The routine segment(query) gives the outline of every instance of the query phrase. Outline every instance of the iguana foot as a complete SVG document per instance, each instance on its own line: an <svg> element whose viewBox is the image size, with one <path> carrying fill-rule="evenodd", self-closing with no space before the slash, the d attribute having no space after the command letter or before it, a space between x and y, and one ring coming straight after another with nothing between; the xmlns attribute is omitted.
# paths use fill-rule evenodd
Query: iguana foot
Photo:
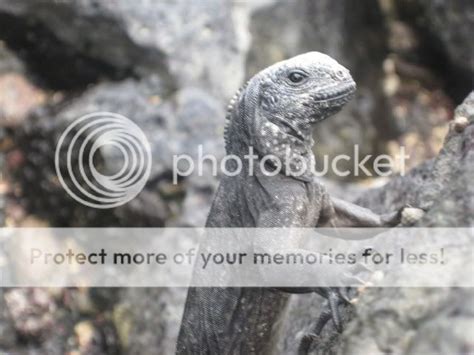
<svg viewBox="0 0 474 355"><path fill-rule="evenodd" d="M297 352L298 355L306 355L309 353L311 345L318 342L319 336L315 334L311 333L308 333L303 335L300 341Z"/></svg>
<svg viewBox="0 0 474 355"><path fill-rule="evenodd" d="M339 305L346 303L350 303L348 296L342 294L340 289L336 288L323 288L315 291L326 299L323 305L323 309L318 319L311 328L309 332L302 337L298 350L298 355L307 354L311 344L318 339L322 331L329 320L332 319L335 328L340 334L343 330L341 316L339 310Z"/></svg>
<svg viewBox="0 0 474 355"><path fill-rule="evenodd" d="M336 330L340 333L343 331L341 318L339 310L339 305L346 303L348 302L341 294L340 290L336 288L327 288L326 291L326 295L323 295L326 299L321 316L315 326L314 331L315 334L319 335L327 322L331 317Z"/></svg>
<svg viewBox="0 0 474 355"><path fill-rule="evenodd" d="M380 216L381 220L381 226L393 227L401 224L403 226L410 226L414 224L420 220L423 216L425 212L424 210L419 208L415 208L409 205L407 205L395 212L384 214Z"/></svg>

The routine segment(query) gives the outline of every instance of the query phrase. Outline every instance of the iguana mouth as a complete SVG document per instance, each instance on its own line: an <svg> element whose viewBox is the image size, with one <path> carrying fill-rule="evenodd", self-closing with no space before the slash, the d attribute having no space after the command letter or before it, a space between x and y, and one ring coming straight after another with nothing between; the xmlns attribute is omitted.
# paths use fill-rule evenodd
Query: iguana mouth
<svg viewBox="0 0 474 355"><path fill-rule="evenodd" d="M318 93L311 96L316 102L323 102L332 101L347 97L354 93L356 86L355 82L343 83L345 84L335 86L327 87L322 90Z"/></svg>

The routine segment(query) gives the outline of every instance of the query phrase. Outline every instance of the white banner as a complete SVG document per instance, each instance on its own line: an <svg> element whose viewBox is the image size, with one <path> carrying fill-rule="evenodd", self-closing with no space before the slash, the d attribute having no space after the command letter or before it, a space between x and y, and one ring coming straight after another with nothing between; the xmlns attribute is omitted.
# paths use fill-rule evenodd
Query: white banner
<svg viewBox="0 0 474 355"><path fill-rule="evenodd" d="M359 287L474 287L474 234L471 228L313 229L136 228L21 228L17 229L0 229L0 287L185 287L189 286L210 287Z"/></svg>

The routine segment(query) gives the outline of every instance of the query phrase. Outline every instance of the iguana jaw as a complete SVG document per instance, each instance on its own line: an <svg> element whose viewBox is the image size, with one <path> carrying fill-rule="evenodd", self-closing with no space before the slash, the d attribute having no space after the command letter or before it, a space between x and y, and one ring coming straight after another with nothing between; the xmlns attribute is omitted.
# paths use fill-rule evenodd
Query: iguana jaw
<svg viewBox="0 0 474 355"><path fill-rule="evenodd" d="M335 114L342 109L342 107L350 101L354 96L356 89L355 81L351 80L342 83L338 85L327 88L324 88L317 93L310 95L313 101L306 104L309 106L313 106L315 110L313 114L309 116L309 123L313 125Z"/></svg>
<svg viewBox="0 0 474 355"><path fill-rule="evenodd" d="M332 114L339 110L342 106L353 98L356 89L356 85L354 81L348 81L340 85L327 87L323 88L320 92L310 96L314 99L313 103L318 105L332 111L331 114ZM314 124L323 119L320 112L310 115L308 120L299 122L297 119L293 122L283 117L276 115L273 118L280 127L286 128L285 133L297 139L304 144L308 143L312 144L312 140L311 137Z"/></svg>

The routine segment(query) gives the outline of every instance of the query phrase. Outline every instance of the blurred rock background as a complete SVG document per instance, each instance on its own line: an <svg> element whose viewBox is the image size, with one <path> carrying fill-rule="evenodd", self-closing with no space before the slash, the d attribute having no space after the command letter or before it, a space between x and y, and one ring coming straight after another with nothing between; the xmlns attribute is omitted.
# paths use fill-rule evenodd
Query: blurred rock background
<svg viewBox="0 0 474 355"><path fill-rule="evenodd" d="M458 197L453 203L465 203L455 216L452 205L441 208L419 225L470 225L474 214L471 189L473 135L464 132L462 144L447 160L464 162L451 168L451 175L432 165L447 159L438 157L455 110L473 88L474 68L474 3L469 0L383 0L217 1L127 1L67 0L55 1L4 0L0 2L0 138L2 177L0 184L0 216L5 226L151 226L203 226L218 179L193 175L172 184L172 154L196 154L197 143L220 158L224 155L223 130L226 103L244 81L261 69L277 61L311 50L326 52L350 69L358 85L357 96L341 113L321 124L315 133L317 156L352 153L354 144L358 144L362 155L397 154L399 146L406 146L410 168L420 165L408 179L393 179L396 188L367 189L383 185L389 179L326 177L329 190L380 211L394 209L408 202L431 206L446 195ZM0 351L17 354L172 354L186 290L180 289L14 289L0 292ZM129 204L110 210L88 209L68 196L59 184L54 167L54 152L57 140L68 124L83 114L100 111L117 112L133 120L146 132L153 154L152 174L144 190ZM302 329L307 321L298 316L298 306L316 315L320 299L300 298L288 326L289 341L282 339L282 354L289 351L292 333ZM400 353L422 346L401 341L385 341L386 334L364 349ZM333 332L328 334L327 350L354 353L348 345L362 335L350 331L341 339ZM443 292L425 290L433 301L431 311L453 299L464 305L469 294ZM378 295L379 299L404 296L406 313L414 299L428 296L401 290L398 295ZM348 316L368 329L375 316L365 314ZM106 152L101 152L102 165L113 171L115 162ZM460 114L470 119L473 113L471 99ZM435 181L436 188L424 190L425 181ZM393 338L403 334L403 327L395 328ZM448 191L441 198L432 190ZM457 346L466 340L459 336Z"/></svg>

